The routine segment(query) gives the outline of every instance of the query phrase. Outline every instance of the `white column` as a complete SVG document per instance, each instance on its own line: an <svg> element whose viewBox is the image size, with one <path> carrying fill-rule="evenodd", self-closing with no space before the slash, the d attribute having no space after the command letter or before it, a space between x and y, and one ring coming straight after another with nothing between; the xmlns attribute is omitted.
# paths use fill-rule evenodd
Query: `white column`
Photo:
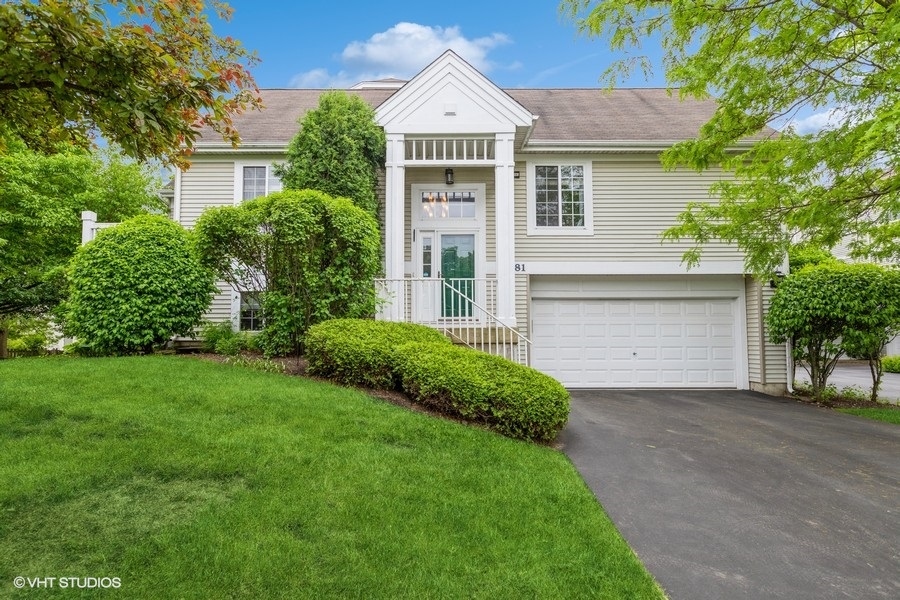
<svg viewBox="0 0 900 600"><path fill-rule="evenodd" d="M405 237L404 233L405 213L405 163L404 136L400 134L387 134L385 198L385 277L390 280L402 280L405 275L404 249ZM390 321L402 321L405 315L403 285L391 284L393 300L383 311L384 316Z"/></svg>
<svg viewBox="0 0 900 600"><path fill-rule="evenodd" d="M514 133L500 133L496 135L495 156L496 160L495 173L495 208L496 212L495 225L497 277L497 317L503 322L511 327L516 327L515 300L515 237L514 214Z"/></svg>
<svg viewBox="0 0 900 600"><path fill-rule="evenodd" d="M83 245L93 240L95 230L97 215L94 211L82 211L81 215L82 225L82 239L81 244Z"/></svg>

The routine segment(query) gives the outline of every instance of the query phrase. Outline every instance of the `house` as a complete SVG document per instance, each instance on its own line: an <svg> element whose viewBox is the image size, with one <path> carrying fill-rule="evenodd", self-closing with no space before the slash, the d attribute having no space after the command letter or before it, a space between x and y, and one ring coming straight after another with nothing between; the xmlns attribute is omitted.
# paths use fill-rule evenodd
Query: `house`
<svg viewBox="0 0 900 600"><path fill-rule="evenodd" d="M783 394L788 379L785 346L766 343L761 318L772 290L744 273L742 256L733 246L710 244L699 267L689 271L680 262L687 243L661 243L660 234L689 201L709 198L708 186L722 175L718 172L662 171L658 153L678 141L693 137L715 108L713 101L680 102L660 89L501 89L450 50L408 81L369 82L348 90L373 106L387 139L387 158L383 181L384 279L377 282L385 301L380 318L423 322L441 328L458 341L501 351L555 377L569 387L738 388ZM298 117L317 106L320 90L262 90L266 111L244 114L235 121L244 141L238 151L218 140L199 141L189 170L175 174L174 218L190 228L205 208L252 198L281 188L271 170L298 129ZM251 299L222 286L208 316L215 320L231 320L245 328L259 327L258 312Z"/></svg>

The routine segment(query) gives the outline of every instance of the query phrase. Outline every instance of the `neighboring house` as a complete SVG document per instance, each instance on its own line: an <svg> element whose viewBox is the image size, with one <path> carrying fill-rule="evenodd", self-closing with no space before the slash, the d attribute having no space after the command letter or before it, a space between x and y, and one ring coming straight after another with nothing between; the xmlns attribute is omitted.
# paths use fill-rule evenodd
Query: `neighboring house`
<svg viewBox="0 0 900 600"><path fill-rule="evenodd" d="M693 137L715 108L714 101L681 102L661 89L501 89L450 50L409 81L366 82L349 91L372 105L387 137L387 159L383 182L384 279L377 283L386 300L380 318L425 322L475 344L484 343L496 348L510 339L515 351L506 352L572 387L737 388L782 393L787 385L785 346L767 344L759 324L771 290L743 273L743 257L733 246L710 244L699 267L687 272L680 259L688 244L661 243L660 235L691 200L707 200L709 185L722 175L716 170L663 172L658 153L678 141ZM266 110L244 114L234 122L244 141L237 151L221 141L199 141L189 171L176 173L173 218L190 228L206 207L234 203L281 189L271 170L298 129L298 118L317 105L321 90L262 90ZM230 320L244 328L259 328L258 308L222 284L208 318Z"/></svg>

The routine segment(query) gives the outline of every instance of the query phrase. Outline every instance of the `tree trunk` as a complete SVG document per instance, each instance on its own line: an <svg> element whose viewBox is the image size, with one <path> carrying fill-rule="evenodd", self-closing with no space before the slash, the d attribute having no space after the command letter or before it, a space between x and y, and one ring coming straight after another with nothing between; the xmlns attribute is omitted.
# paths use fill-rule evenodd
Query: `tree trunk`
<svg viewBox="0 0 900 600"><path fill-rule="evenodd" d="M8 338L8 330L4 327L0 327L0 360L7 359L8 357L8 350L7 346Z"/></svg>
<svg viewBox="0 0 900 600"><path fill-rule="evenodd" d="M877 402L878 394L883 373L880 355L874 357L870 357L869 361L870 371L872 375L873 383L870 399L873 403Z"/></svg>

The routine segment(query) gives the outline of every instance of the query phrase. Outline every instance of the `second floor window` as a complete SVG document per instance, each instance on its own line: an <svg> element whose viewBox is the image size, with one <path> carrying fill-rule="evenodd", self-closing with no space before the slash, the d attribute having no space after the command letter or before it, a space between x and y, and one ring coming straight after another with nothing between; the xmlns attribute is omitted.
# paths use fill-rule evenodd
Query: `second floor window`
<svg viewBox="0 0 900 600"><path fill-rule="evenodd" d="M535 226L540 227L585 227L585 192L584 167L580 165L537 165L535 169Z"/></svg>
<svg viewBox="0 0 900 600"><path fill-rule="evenodd" d="M264 196L282 190L282 182L274 175L272 165L264 166L247 166L243 167L242 200L249 200L260 196Z"/></svg>

